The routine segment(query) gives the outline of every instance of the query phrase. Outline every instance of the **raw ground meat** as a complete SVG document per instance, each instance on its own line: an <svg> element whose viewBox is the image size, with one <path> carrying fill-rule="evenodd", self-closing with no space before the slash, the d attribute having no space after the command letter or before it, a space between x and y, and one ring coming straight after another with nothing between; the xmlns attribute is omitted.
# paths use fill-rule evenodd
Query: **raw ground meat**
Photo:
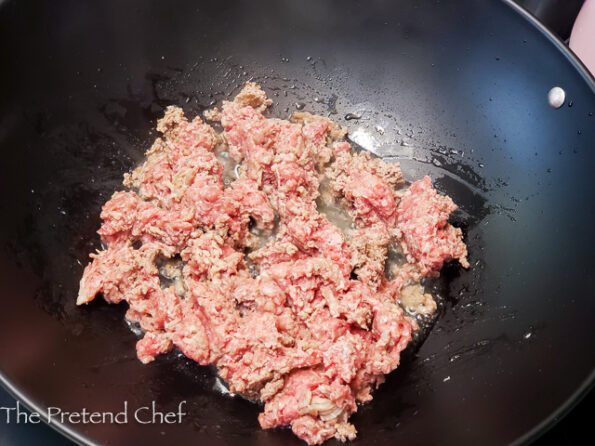
<svg viewBox="0 0 595 446"><path fill-rule="evenodd" d="M381 284L384 278L385 264L388 252L388 247L391 240L389 232L383 224L376 224L371 226L352 230L349 243L354 252L353 271L359 280L365 283L372 288L375 289Z"/></svg>
<svg viewBox="0 0 595 446"><path fill-rule="evenodd" d="M207 119L220 122L224 130L220 135L198 117L189 122L179 107L168 107L157 128L162 134L147 153L146 161L123 180L129 190L116 192L102 209L99 233L107 248L95 254L83 273L77 304L87 304L100 293L108 303L128 302L127 319L140 325L145 335L137 342L137 355L144 364L175 347L200 365L214 364L231 391L265 403L258 420L264 429L287 425L308 444L319 444L332 437L344 441L356 438L356 429L348 420L359 404L372 400L372 392L399 363L402 350L408 345L416 324L405 312L433 313L437 305L418 283L422 277L437 275L444 262L455 259L468 268L461 231L446 222L456 207L450 198L436 194L428 176L407 188L398 164L388 164L363 152L356 153L344 139L347 130L328 119L303 112L294 114L290 121L264 117L263 113L272 102L258 85L249 82L234 100L204 114ZM352 228L339 228L319 208L321 185L345 208L352 221ZM388 250L399 243L407 262L391 267L390 281L385 273ZM222 154L240 163L235 179L224 181L224 167L218 159Z"/></svg>
<svg viewBox="0 0 595 446"><path fill-rule="evenodd" d="M447 223L450 214L458 208L450 197L438 195L432 186L431 179L427 176L421 180L414 182L403 195L397 210L398 227L400 232L399 239L409 261L418 265L422 273L438 272L445 261L457 259L463 267L468 268L467 249L462 239L462 230Z"/></svg>

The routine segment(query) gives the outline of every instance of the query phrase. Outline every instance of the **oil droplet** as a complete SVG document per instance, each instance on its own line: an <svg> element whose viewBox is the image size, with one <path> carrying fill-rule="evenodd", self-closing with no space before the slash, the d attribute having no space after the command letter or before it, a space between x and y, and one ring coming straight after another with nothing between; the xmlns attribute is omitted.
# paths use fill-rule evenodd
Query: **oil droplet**
<svg viewBox="0 0 595 446"><path fill-rule="evenodd" d="M451 378L452 377L448 376L444 378L443 381L444 382L446 382L450 381Z"/></svg>
<svg viewBox="0 0 595 446"><path fill-rule="evenodd" d="M568 106L570 109L573 105L573 101L569 101Z"/></svg>
<svg viewBox="0 0 595 446"><path fill-rule="evenodd" d="M302 102L296 102L294 105L296 109L301 110L303 110L304 109L306 104Z"/></svg>
<svg viewBox="0 0 595 446"><path fill-rule="evenodd" d="M311 56L307 56L306 59L306 61L312 61L312 57Z"/></svg>
<svg viewBox="0 0 595 446"><path fill-rule="evenodd" d="M351 120L356 120L361 119L361 114L349 113L344 116L344 119L348 121Z"/></svg>
<svg viewBox="0 0 595 446"><path fill-rule="evenodd" d="M532 337L534 333L533 332L533 327L530 327L528 331L523 335L523 339L528 340Z"/></svg>
<svg viewBox="0 0 595 446"><path fill-rule="evenodd" d="M385 132L384 128L379 125L377 125L376 124L375 129L379 134L384 135L385 133Z"/></svg>

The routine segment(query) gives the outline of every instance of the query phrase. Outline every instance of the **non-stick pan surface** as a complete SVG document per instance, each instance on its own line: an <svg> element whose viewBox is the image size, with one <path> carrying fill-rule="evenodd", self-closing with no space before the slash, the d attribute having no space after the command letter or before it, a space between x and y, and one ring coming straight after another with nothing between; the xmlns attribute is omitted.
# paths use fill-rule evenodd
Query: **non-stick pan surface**
<svg viewBox="0 0 595 446"><path fill-rule="evenodd" d="M436 285L445 302L440 319L422 348L405 356L402 365L352 419L360 433L355 444L450 445L472 444L497 445L530 440L591 386L594 364L595 291L593 169L595 162L595 90L593 82L557 41L507 2L494 0L410 1L190 1L108 0L94 2L13 0L0 5L0 51L1 255L0 368L3 378L20 399L41 410L52 405L66 411L117 411L156 403L159 410L175 410L184 399L188 413L181 424L94 424L59 426L80 441L113 445L154 444L301 445L287 430L261 431L256 421L258 407L244 400L225 397L214 390L214 372L173 354L144 367L134 356L135 336L124 323L124 306L110 306L98 300L84 309L74 305L78 282L90 252L98 247L99 208L120 185L122 174L137 164L155 136L152 129L167 104L179 104L192 116L234 93L249 78L261 83L275 102L271 115L285 117L298 107L327 115L350 128L353 141L381 156L400 161L408 180L431 174L440 190L453 196L460 208L452 221L464 228L473 267L467 272L450 265ZM567 102L558 111L547 104L547 92L555 85L566 90Z"/></svg>

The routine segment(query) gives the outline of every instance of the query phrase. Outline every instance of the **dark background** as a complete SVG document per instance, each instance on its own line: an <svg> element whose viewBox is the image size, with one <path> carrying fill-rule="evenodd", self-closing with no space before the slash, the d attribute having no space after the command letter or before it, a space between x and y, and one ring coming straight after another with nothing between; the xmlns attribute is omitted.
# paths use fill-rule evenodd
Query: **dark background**
<svg viewBox="0 0 595 446"><path fill-rule="evenodd" d="M592 391L574 409L548 432L541 437L534 445L541 446L552 444L583 444L585 438L589 438L591 431L588 423L595 412L595 395ZM569 38L574 20L585 0L517 0L517 2L529 10L564 41ZM0 419L0 445L7 446L18 446L36 444L43 444L49 446L68 446L74 444L43 423L37 425L15 424L6 425L4 419ZM0 387L0 407L15 407L16 403L13 397Z"/></svg>

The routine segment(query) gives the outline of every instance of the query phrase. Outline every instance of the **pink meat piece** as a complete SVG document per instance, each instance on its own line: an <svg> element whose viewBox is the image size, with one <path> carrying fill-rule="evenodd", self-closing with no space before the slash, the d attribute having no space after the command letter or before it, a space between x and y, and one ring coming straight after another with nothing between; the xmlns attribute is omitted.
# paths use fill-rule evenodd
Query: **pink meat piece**
<svg viewBox="0 0 595 446"><path fill-rule="evenodd" d="M140 240L144 243L157 243L165 252L175 252L184 247L194 228L193 222L194 216L192 210L187 208L171 211L161 208L151 202L143 201L134 192L116 192L108 202L102 208L101 217L104 223L98 232L101 236L103 241L109 246L120 246L136 239Z"/></svg>
<svg viewBox="0 0 595 446"><path fill-rule="evenodd" d="M158 130L164 134L169 145L177 151L187 156L188 155L201 149L209 151L213 149L215 141L215 133L211 127L202 121L200 117L196 117L190 122L184 117L183 112L177 107L168 107L164 118L158 124ZM174 116L171 123L167 122L170 115ZM175 161L176 156L170 156L170 161Z"/></svg>
<svg viewBox="0 0 595 446"><path fill-rule="evenodd" d="M292 122L303 124L304 129L303 133L308 139L317 144L327 143L345 138L348 132L346 128L339 125L328 118L301 111L303 112L294 112L289 120Z"/></svg>
<svg viewBox="0 0 595 446"><path fill-rule="evenodd" d="M298 319L305 319L311 315L314 310L325 298L317 292L322 285L328 285L339 290L346 287L347 283L340 269L334 264L321 257L309 257L309 258L290 263L283 263L274 265L262 273L276 282L288 295L288 302Z"/></svg>
<svg viewBox="0 0 595 446"><path fill-rule="evenodd" d="M346 242L343 234L340 229L333 225L323 216L312 209L305 208L302 206L295 206L286 214L290 217L286 224L287 232L295 245L305 252L316 253L316 252L337 264L341 269L344 275L349 276L351 269L351 262L352 252Z"/></svg>
<svg viewBox="0 0 595 446"><path fill-rule="evenodd" d="M317 145L325 143L326 136L328 129L328 123L324 121L317 121L308 123L303 126L303 135L310 141Z"/></svg>
<svg viewBox="0 0 595 446"><path fill-rule="evenodd" d="M77 300L78 305L91 302L100 292L108 303L128 302L129 308L126 317L132 322L137 322L145 331L164 330L166 324L171 317L167 310L167 304L172 298L177 299L172 289L161 289L157 268L154 263L160 249L155 245L143 245L139 250L135 250L130 246L115 247L98 253L92 256L93 260L86 268L81 279L79 294Z"/></svg>
<svg viewBox="0 0 595 446"><path fill-rule="evenodd" d="M246 158L248 163L247 174L257 171L259 175L252 175L270 195L273 203L283 220L287 222L287 231L291 235L293 243L302 249L315 250L340 265L345 275L349 275L351 252L340 230L318 213L314 201L318 194L319 182L312 154L304 143L301 126L274 119L266 119L258 112L250 107L239 108L236 103L224 103L222 123L225 130L224 136L237 159ZM328 127L328 123L321 124L314 122L318 133L308 135L321 137Z"/></svg>
<svg viewBox="0 0 595 446"><path fill-rule="evenodd" d="M125 184L135 186L138 190L139 196L145 200L155 200L163 206L170 206L172 193L173 193L172 172L168 156L168 149L166 143L161 139L157 139L150 150L147 153L147 160L130 175L125 176Z"/></svg>
<svg viewBox="0 0 595 446"><path fill-rule="evenodd" d="M364 222L365 226L374 224L379 220L392 228L396 222L396 212L397 206L392 191L384 181L377 176L364 171L360 171L352 174L347 182L345 186L344 192L346 199L352 202L356 218Z"/></svg>
<svg viewBox="0 0 595 446"><path fill-rule="evenodd" d="M323 374L313 370L298 370L293 372L286 378L282 390L269 402L265 406L264 412L259 415L260 425L265 429L277 426L290 424L294 432L310 444L319 444L329 438L336 437L343 441L355 438L355 429L346 421L349 415L355 411L357 407L350 388L336 380L331 380Z"/></svg>
<svg viewBox="0 0 595 446"><path fill-rule="evenodd" d="M327 145L328 135L330 131L328 122L324 120L318 120L303 124L302 132L305 142L311 146L311 151L313 152L314 158L318 166L325 166L332 159L332 149Z"/></svg>
<svg viewBox="0 0 595 446"><path fill-rule="evenodd" d="M400 240L410 262L417 264L423 273L428 274L439 271L445 261L457 259L463 267L468 268L467 249L462 239L462 231L447 223L450 214L458 208L449 197L438 194L432 186L431 179L427 176L421 180L414 182L403 196L397 210L398 228L401 234Z"/></svg>
<svg viewBox="0 0 595 446"><path fill-rule="evenodd" d="M266 94L258 84L248 81L232 102L240 106L249 106L260 112L262 112L274 102L272 100L267 98Z"/></svg>
<svg viewBox="0 0 595 446"><path fill-rule="evenodd" d="M311 393L324 384L328 383L328 379L322 375L313 370L299 370L293 372L285 379L285 383L282 391L275 396L274 400L267 404L263 413L259 414L259 422L263 428L271 428L280 425L286 425L303 414L302 407L305 408L309 405L311 398Z"/></svg>
<svg viewBox="0 0 595 446"><path fill-rule="evenodd" d="M223 107L222 124L225 130L224 137L228 144L231 155L237 161L246 160L246 174L257 182L270 197L275 208L279 197L297 192L301 194L302 199L315 199L318 192L318 176L315 170L315 163L312 150L306 145L302 133L302 126L277 119L265 119L262 114L251 107L239 107L236 103L226 102Z"/></svg>
<svg viewBox="0 0 595 446"><path fill-rule="evenodd" d="M333 153L335 156L343 153L348 154L351 152L351 145L347 142L337 142L333 143L332 148Z"/></svg>
<svg viewBox="0 0 595 446"><path fill-rule="evenodd" d="M138 359L145 364L153 361L155 357L161 354L166 353L172 349L172 342L168 334L157 332L149 332L144 335L144 337L137 342L136 347Z"/></svg>
<svg viewBox="0 0 595 446"><path fill-rule="evenodd" d="M211 127L201 121L199 117L190 122L186 119L182 110L178 107L167 107L165 115L158 123L158 130L164 135L164 139L158 138L147 153L147 160L130 175L125 175L125 185L137 187L141 199L157 201L161 207L170 208L179 202L185 191L193 182L194 177L201 172L204 176L208 176L213 184L222 183L221 174L222 168L212 153L215 143L215 133Z"/></svg>
<svg viewBox="0 0 595 446"><path fill-rule="evenodd" d="M374 310L374 320L371 332L375 341L373 348L368 357L366 365L372 374L387 374L399 366L400 355L411 339L411 325L405 318L395 302L387 301L376 303Z"/></svg>
<svg viewBox="0 0 595 446"><path fill-rule="evenodd" d="M244 162L240 177L225 188L221 166L212 150L222 142L212 129L198 118L188 122L180 108L170 106L157 128L163 135L147 153L147 161L124 180L138 192L117 192L104 206L101 216L104 222L99 232L108 249L94 254L81 279L77 304L88 303L101 293L108 303L128 302L127 319L144 329L144 335L137 343L137 355L144 364L175 347L189 358L203 365L214 364L232 391L266 403L258 419L263 428L289 425L295 435L314 445L333 437L343 441L354 439L357 431L347 420L357 409L356 402L371 401L371 393L399 363L401 353L411 339L412 325L396 303L402 286L429 273L435 273L445 261L456 257L466 266L466 250L459 233L446 222L455 205L450 200L435 193L428 178L414 184L405 194L396 190L402 183L401 168L363 154L352 154L349 143L336 141L345 137L346 130L326 118L296 112L291 122L266 118L261 114L271 102L257 85L249 82L233 102L224 103L220 118L231 156ZM343 233L317 210L321 173L326 174L333 192L346 200L358 226L348 243ZM397 234L410 262L398 269L392 282L382 277L388 242ZM156 258L176 258L182 263L174 286L162 287ZM278 219L278 233L259 249L253 231L270 232ZM133 249L133 240L142 242L140 249Z"/></svg>
<svg viewBox="0 0 595 446"><path fill-rule="evenodd" d="M276 316L268 312L251 312L244 317L233 338L225 345L225 355L217 361L220 375L230 383L230 391L235 392L248 393L255 388L259 388L268 381L279 378L292 370L315 366L321 362L320 355L316 350L307 351L294 347L294 338L276 330Z"/></svg>
<svg viewBox="0 0 595 446"><path fill-rule="evenodd" d="M181 330L176 331L192 342L188 342L184 339L180 340L182 351L194 351L191 356L198 357L201 364L216 363L224 353L225 347L234 336L238 329L240 322L240 314L234 302L226 296L233 294L233 288L224 285L217 289L213 289L214 285L208 285L203 281L197 281L191 276L185 275L185 279L190 292L190 299L185 311ZM197 326L195 335L193 326Z"/></svg>
<svg viewBox="0 0 595 446"><path fill-rule="evenodd" d="M325 369L325 375L332 379L338 379L346 383L350 383L354 380L357 370L361 369L366 359L366 339L351 332L347 332L342 336L337 338L324 350L323 357L323 362Z"/></svg>
<svg viewBox="0 0 595 446"><path fill-rule="evenodd" d="M305 259L309 257L308 254L301 250L294 242L285 225L281 224L278 230L277 237L264 246L250 253L249 258L259 265L261 271L269 268L277 264L288 262L294 262L300 259Z"/></svg>
<svg viewBox="0 0 595 446"><path fill-rule="evenodd" d="M368 227L355 229L351 231L351 237L349 241L349 245L353 253L352 261L353 271L359 280L367 284L372 288L377 289L385 280L385 272L386 260L388 253L388 247L391 240L391 236L385 225L380 223Z"/></svg>
<svg viewBox="0 0 595 446"><path fill-rule="evenodd" d="M254 218L258 229L265 230L271 230L274 223L275 217L275 213L268 200L266 194L258 189L258 185L254 181L247 178L240 178L232 183L226 191L225 197L237 206L238 214L245 214Z"/></svg>
<svg viewBox="0 0 595 446"><path fill-rule="evenodd" d="M150 293L160 289L158 276L153 262L159 251L155 246L146 245L135 251L131 245L127 244L108 249L91 255L93 261L86 267L81 280L77 304L87 303L94 299L98 293L103 293L104 298L111 303L118 303L124 300L143 299Z"/></svg>
<svg viewBox="0 0 595 446"><path fill-rule="evenodd" d="M224 188L222 174L223 168L213 153L203 148L199 148L187 154L176 148L170 150L172 170L172 181L174 185L174 200L170 206L175 209L193 209L197 224L210 227L215 225L220 214L214 207L223 200Z"/></svg>
<svg viewBox="0 0 595 446"><path fill-rule="evenodd" d="M277 164L272 168L273 178L273 183L270 185L275 189L271 190L279 202L277 205L280 215L284 213L284 205L288 205L290 201L305 202L312 204L312 202L318 195L318 177L313 166L306 169L295 161L284 161Z"/></svg>
<svg viewBox="0 0 595 446"><path fill-rule="evenodd" d="M294 419L291 423L291 428L294 434L305 441L309 444L320 444L333 437L343 442L355 439L357 431L355 430L354 426L348 423L329 423L324 421L317 417L310 415L305 415Z"/></svg>
<svg viewBox="0 0 595 446"><path fill-rule="evenodd" d="M205 175L196 175L189 186L185 190L182 198L182 202L179 208L186 209L193 209L196 221L199 225L207 227L213 227L217 222L220 215L217 211L217 206L223 198L224 189L222 184L214 183L210 177Z"/></svg>
<svg viewBox="0 0 595 446"><path fill-rule="evenodd" d="M208 232L196 238L191 239L188 243L187 247L180 253L182 260L186 261L185 270L185 274L190 275L197 280L204 279L211 280L228 278L238 273L242 266L243 254L233 249L230 245L223 243L220 237L215 234Z"/></svg>
<svg viewBox="0 0 595 446"><path fill-rule="evenodd" d="M343 293L333 296L336 303L331 303L329 296L327 292L326 298L331 315L335 317L339 316L351 324L363 328L369 327L373 317L371 301L371 296L374 293L370 286L366 285L359 281L350 280L347 288Z"/></svg>
<svg viewBox="0 0 595 446"><path fill-rule="evenodd" d="M272 164L274 153L272 149L277 131L269 120L266 119L260 112L249 106L242 107L234 103L224 103L221 124L225 130L223 135L228 145L230 153L234 160L239 162L246 159L248 164L248 168L256 171L260 168Z"/></svg>
<svg viewBox="0 0 595 446"><path fill-rule="evenodd" d="M190 293L185 299L179 301L179 305L178 309L179 315L175 325L170 328L172 342L177 346L184 355L202 365L208 365L211 361L211 356L210 341L207 330L209 321L202 306L201 306L194 293Z"/></svg>
<svg viewBox="0 0 595 446"><path fill-rule="evenodd" d="M184 314L191 312L190 318L197 324L201 322L204 328L209 350L207 362L201 359L201 363L213 363L224 353L225 347L238 329L240 322L240 312L234 300L230 298L241 282L249 277L243 264L243 254L225 243L219 235L210 232L189 241L187 248L181 252L181 257L186 263L183 270L185 281L190 294L186 298L189 303ZM201 332L199 341L201 345L206 345Z"/></svg>
<svg viewBox="0 0 595 446"><path fill-rule="evenodd" d="M222 198L213 207L211 211L213 215L219 215L215 223L219 226L226 226L229 234L237 245L242 247L250 245L253 237L249 232L250 218L252 218L256 224L256 228L260 230L272 230L275 219L275 213L268 200L267 196L260 190L254 181L245 177L241 177L233 182L225 191Z"/></svg>
<svg viewBox="0 0 595 446"><path fill-rule="evenodd" d="M347 203L349 212L358 228L370 228L379 224L384 224L391 233L396 224L396 210L401 192L396 189L404 183L399 163L389 164L378 158L373 158L368 152L350 153L350 147L335 143L333 147L335 158L333 163L328 166L325 172L329 180L330 189L335 196L342 199Z"/></svg>

